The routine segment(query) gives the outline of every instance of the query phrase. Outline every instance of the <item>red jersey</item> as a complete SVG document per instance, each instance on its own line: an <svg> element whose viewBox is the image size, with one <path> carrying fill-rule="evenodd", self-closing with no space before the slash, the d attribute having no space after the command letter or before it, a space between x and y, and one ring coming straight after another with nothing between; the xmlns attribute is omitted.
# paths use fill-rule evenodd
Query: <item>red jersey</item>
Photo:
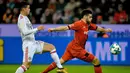
<svg viewBox="0 0 130 73"><path fill-rule="evenodd" d="M80 20L78 21L77 21L74 23L68 26L70 30L71 29L76 31L75 32L74 38L71 42L71 44L79 46L83 48L85 48L85 45L88 38L88 31L91 30L96 30L97 28L98 27L94 24L91 24L89 25L84 22L85 21Z"/></svg>

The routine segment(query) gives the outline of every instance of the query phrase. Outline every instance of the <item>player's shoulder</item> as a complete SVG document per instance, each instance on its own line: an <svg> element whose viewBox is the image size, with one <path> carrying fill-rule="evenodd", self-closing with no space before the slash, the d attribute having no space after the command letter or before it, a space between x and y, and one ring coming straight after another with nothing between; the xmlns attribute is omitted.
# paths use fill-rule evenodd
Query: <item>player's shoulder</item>
<svg viewBox="0 0 130 73"><path fill-rule="evenodd" d="M83 21L79 20L73 23L77 24L81 24L82 22Z"/></svg>
<svg viewBox="0 0 130 73"><path fill-rule="evenodd" d="M82 20L79 20L74 23L76 26L82 27L83 25L83 24Z"/></svg>
<svg viewBox="0 0 130 73"><path fill-rule="evenodd" d="M74 22L74 25L81 26L79 25L83 25L82 24L81 20L77 20L79 21Z"/></svg>
<svg viewBox="0 0 130 73"><path fill-rule="evenodd" d="M18 18L18 21L22 21L26 18L24 16L20 14Z"/></svg>
<svg viewBox="0 0 130 73"><path fill-rule="evenodd" d="M20 25L22 24L22 26L25 22L26 24L25 17L24 16L20 14L18 17L18 21L17 24Z"/></svg>

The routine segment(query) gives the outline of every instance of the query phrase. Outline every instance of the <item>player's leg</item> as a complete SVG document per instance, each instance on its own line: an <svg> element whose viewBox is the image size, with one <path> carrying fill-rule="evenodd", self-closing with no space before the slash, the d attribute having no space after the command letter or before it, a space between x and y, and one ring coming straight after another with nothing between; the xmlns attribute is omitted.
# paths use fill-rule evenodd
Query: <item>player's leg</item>
<svg viewBox="0 0 130 73"><path fill-rule="evenodd" d="M98 57L94 57L94 58L91 63L95 66L94 67L95 73L102 73L102 69L100 63L100 61L96 58Z"/></svg>
<svg viewBox="0 0 130 73"><path fill-rule="evenodd" d="M45 69L42 73L47 73L51 71L57 67L57 66L55 62L53 62L48 66L49 67ZM57 72L62 72L66 73L68 72L64 71L64 69L58 69ZM60 62L61 64L65 63L65 62L61 57Z"/></svg>
<svg viewBox="0 0 130 73"><path fill-rule="evenodd" d="M52 58L56 64L58 68L63 68L63 67L60 62L59 57L57 53L54 45L44 42L43 47L43 52L50 52L50 54Z"/></svg>
<svg viewBox="0 0 130 73"><path fill-rule="evenodd" d="M94 65L94 69L95 73L102 73L102 69L100 65L100 61L92 54L88 52L85 51L87 50L82 50L80 55L76 57L86 62L92 63Z"/></svg>
<svg viewBox="0 0 130 73"><path fill-rule="evenodd" d="M62 64L68 61L69 60L71 60L73 58L70 53L66 50L64 54L60 60L61 65ZM53 62L48 66L49 67L45 69L42 73L47 73L56 68L57 67L55 62ZM58 69L59 71L60 73L60 69Z"/></svg>
<svg viewBox="0 0 130 73"><path fill-rule="evenodd" d="M35 52L35 50L34 49L30 50L28 49L30 48L26 48L23 54L23 64L17 69L15 73L23 73L27 70L28 70L31 65L32 59Z"/></svg>
<svg viewBox="0 0 130 73"><path fill-rule="evenodd" d="M29 68L30 64L26 62L24 62L16 71L15 73L23 73Z"/></svg>

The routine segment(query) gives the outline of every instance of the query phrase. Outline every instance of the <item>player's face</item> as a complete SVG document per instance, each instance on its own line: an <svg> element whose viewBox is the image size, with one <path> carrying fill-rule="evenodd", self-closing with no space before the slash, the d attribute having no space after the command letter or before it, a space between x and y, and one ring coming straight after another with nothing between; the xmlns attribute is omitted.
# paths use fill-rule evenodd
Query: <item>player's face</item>
<svg viewBox="0 0 130 73"><path fill-rule="evenodd" d="M89 23L91 23L92 19L92 14L88 14L86 18L86 22Z"/></svg>
<svg viewBox="0 0 130 73"><path fill-rule="evenodd" d="M30 5L26 5L28 6L25 8L25 11L26 15L29 15L30 11Z"/></svg>

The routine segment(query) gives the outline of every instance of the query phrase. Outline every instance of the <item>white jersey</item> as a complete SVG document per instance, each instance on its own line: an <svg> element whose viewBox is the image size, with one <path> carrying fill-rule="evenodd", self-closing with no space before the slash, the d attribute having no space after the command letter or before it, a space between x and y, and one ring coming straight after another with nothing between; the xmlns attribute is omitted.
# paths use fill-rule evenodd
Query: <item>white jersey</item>
<svg viewBox="0 0 130 73"><path fill-rule="evenodd" d="M37 28L33 28L33 27L30 21L27 16L23 16L21 13L18 18L18 26L22 39L23 43L25 41L35 41L35 37L34 37L36 32L39 30Z"/></svg>
<svg viewBox="0 0 130 73"><path fill-rule="evenodd" d="M18 26L22 39L23 43L22 47L23 53L23 62L29 62L27 61L31 62L35 53L40 53L38 54L42 53L43 48L44 44L44 42L42 41L36 41L34 35L35 37L35 33L39 30L37 28L33 28L31 23L27 16L24 16L20 14L18 18Z"/></svg>

